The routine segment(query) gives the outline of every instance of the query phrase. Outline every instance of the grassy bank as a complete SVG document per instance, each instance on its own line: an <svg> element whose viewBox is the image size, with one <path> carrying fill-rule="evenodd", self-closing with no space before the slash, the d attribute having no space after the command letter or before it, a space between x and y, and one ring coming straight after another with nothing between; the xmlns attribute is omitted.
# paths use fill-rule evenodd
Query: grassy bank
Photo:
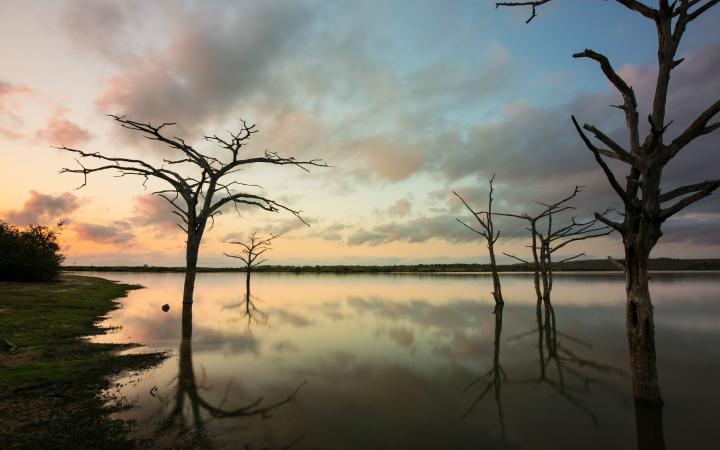
<svg viewBox="0 0 720 450"><path fill-rule="evenodd" d="M0 283L0 358L0 448L132 448L137 444L126 439L127 423L107 418L112 409L106 405L107 398L101 398L100 391L110 387L109 378L124 371L147 368L158 363L164 356L159 354L119 356L116 351L127 346L89 343L81 337L107 332L97 325L104 315L119 306L115 300L138 286L123 285L97 278L65 275L55 283Z"/></svg>

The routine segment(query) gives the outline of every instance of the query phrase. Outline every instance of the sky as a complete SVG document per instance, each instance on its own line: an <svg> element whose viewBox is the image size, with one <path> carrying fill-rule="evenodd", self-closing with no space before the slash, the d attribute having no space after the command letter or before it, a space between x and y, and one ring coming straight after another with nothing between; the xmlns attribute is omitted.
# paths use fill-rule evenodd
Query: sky
<svg viewBox="0 0 720 450"><path fill-rule="evenodd" d="M237 181L263 186L252 191L301 210L309 228L289 214L256 210L226 211L206 235L200 253L200 265L225 266L237 264L222 254L236 250L226 242L254 232L283 234L274 244L270 264L373 264L487 262L487 251L481 238L458 223L455 218L473 222L451 191L460 192L477 210L486 207L487 179L495 172L495 210L518 213L537 211L537 204L563 197L577 185L587 186L574 203L579 218L620 204L569 121L571 113L625 142L623 113L609 106L619 99L594 62L570 57L588 47L606 55L637 92L641 116L646 118L655 76L656 33L650 21L610 0L557 0L542 7L529 25L527 9L495 9L493 1L314 1L32 1L0 0L0 219L15 224L66 222L61 238L68 265L183 265L185 240L166 203L150 192L163 187L152 183L146 190L139 179L114 177L110 172L92 174L84 188L81 175L57 174L63 167L77 167L72 155L51 147L61 145L159 163L173 152L118 126L107 114L124 114L138 122L177 122L171 133L217 157L223 152L201 138L238 129L241 118L259 129L243 152L260 156L267 149L285 156L324 159L331 167L306 172L289 166L250 167L237 174ZM720 95L720 7L690 25L678 53L686 59L673 73L669 101L670 135L678 133ZM653 256L704 258L720 256L720 196L714 195L669 220ZM718 133L700 139L669 164L663 177L663 189L719 177ZM497 220L502 235L498 250L525 256L528 232L514 220ZM589 257L622 256L621 238L616 234L568 247L567 254L583 252Z"/></svg>

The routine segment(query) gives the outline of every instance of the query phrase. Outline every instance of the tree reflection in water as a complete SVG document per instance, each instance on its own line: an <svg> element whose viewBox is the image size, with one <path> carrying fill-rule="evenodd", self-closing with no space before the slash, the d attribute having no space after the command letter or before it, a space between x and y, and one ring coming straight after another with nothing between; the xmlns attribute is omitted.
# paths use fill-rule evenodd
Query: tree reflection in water
<svg viewBox="0 0 720 450"><path fill-rule="evenodd" d="M268 321L268 315L256 307L256 302L258 298L251 294L248 283L248 288L244 297L240 302L231 304L224 307L223 309L233 309L238 308L240 311L240 320L247 320L248 329L250 330L253 325L265 325Z"/></svg>
<svg viewBox="0 0 720 450"><path fill-rule="evenodd" d="M627 378L627 374L621 369L582 357L570 345L589 350L593 345L557 330L555 309L548 297L536 309L536 318L537 326L530 331L509 337L507 341L522 339L537 334L539 376L526 379L514 379L505 372L500 359L501 338L503 321L503 305L496 305L494 312L494 332L492 366L488 371L467 385L462 392L479 392L474 400L461 417L465 420L492 390L499 422L501 438L506 440L506 424L501 395L503 385L508 384L522 385L526 384L547 386L558 396L564 399L571 405L586 414L595 427L599 420L593 410L579 397L590 392L593 385L605 388L621 401L626 401L625 396L610 384L602 381L609 376Z"/></svg>
<svg viewBox="0 0 720 450"><path fill-rule="evenodd" d="M502 315L504 303L496 303L493 313L495 317L494 342L493 364L490 370L467 385L462 392L470 391L475 385L484 384L484 387L473 402L463 414L461 419L465 419L491 390L493 390L496 407L499 420L501 436L505 441L505 424L501 398L501 392L502 384L508 382L508 378L500 363L500 342L502 327Z"/></svg>
<svg viewBox="0 0 720 450"><path fill-rule="evenodd" d="M593 348L591 344L557 330L555 310L550 300L546 299L543 303L544 309L544 316L541 308L536 308L536 316L537 328L529 332L508 338L510 340L519 339L537 332L538 358L540 372L538 377L525 380L519 380L519 383L545 384L572 405L585 413L595 426L599 423L595 413L577 396L590 392L592 385L597 385L608 389L622 401L624 401L623 395L612 387L612 384L603 382L597 375L612 375L627 378L627 374L621 369L581 357L563 341L559 337L577 346L587 349ZM554 375L550 372L554 368Z"/></svg>
<svg viewBox="0 0 720 450"><path fill-rule="evenodd" d="M192 355L192 309L183 307L182 320L182 337L178 355L179 365L175 395L168 398L153 394L161 400L161 405L157 413L160 418L156 438L160 442L167 442L174 446L184 443L205 448L211 447L205 427L208 422L215 419L249 417L270 418L275 410L295 400L300 391L307 381L303 381L297 388L284 398L278 401L263 405L264 398L260 397L244 406L232 409L223 407L229 396L232 380L227 385L223 399L216 405L209 402L199 392L207 388L204 385L204 375L199 381L194 370ZM283 447L288 449L301 440L302 436Z"/></svg>

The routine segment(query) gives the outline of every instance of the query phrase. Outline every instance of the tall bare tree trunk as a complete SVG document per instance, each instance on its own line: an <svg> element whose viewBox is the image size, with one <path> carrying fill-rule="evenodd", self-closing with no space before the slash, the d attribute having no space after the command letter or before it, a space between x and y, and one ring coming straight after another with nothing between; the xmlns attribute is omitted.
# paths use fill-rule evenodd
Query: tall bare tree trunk
<svg viewBox="0 0 720 450"><path fill-rule="evenodd" d="M496 305L504 305L504 300L502 295L501 284L498 272L494 250L494 246L493 243L488 243L489 256L490 260L493 282L493 295ZM502 306L500 306L500 311L502 311Z"/></svg>
<svg viewBox="0 0 720 450"><path fill-rule="evenodd" d="M188 237L186 247L186 268L183 295L183 305L192 305L197 267L198 256L202 233L197 233L195 234L189 234Z"/></svg>
<svg viewBox="0 0 720 450"><path fill-rule="evenodd" d="M637 243L631 242L626 248L625 274L626 278L626 326L634 397L636 402L662 405L662 401L656 363L655 332L653 310L648 283L648 266L649 252L642 248L638 248Z"/></svg>

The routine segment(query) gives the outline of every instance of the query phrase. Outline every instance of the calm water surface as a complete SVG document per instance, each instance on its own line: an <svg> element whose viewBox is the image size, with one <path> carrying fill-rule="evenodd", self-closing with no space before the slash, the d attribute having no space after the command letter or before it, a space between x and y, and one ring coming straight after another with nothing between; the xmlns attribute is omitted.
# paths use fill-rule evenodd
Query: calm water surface
<svg viewBox="0 0 720 450"><path fill-rule="evenodd" d="M145 343L147 349L172 350L172 355L158 369L118 379L118 392L135 406L120 414L135 421L133 434L167 446L181 442L196 447L326 449L443 449L476 448L539 449L636 449L635 418L628 375L624 317L624 284L621 276L606 274L557 274L553 294L555 326L549 333L538 330L531 276L522 273L502 276L506 305L501 314L493 314L491 277L483 275L315 275L259 274L254 277L252 295L257 312L247 317L243 273L198 274L193 315L192 341L181 342L182 274L93 274L147 287L122 299L122 308L112 313L104 325L122 327L99 341ZM714 448L720 437L718 381L720 377L720 273L654 274L651 286L656 313L658 364L665 401L664 432L668 448ZM166 314L160 310L165 302L172 307Z"/></svg>

